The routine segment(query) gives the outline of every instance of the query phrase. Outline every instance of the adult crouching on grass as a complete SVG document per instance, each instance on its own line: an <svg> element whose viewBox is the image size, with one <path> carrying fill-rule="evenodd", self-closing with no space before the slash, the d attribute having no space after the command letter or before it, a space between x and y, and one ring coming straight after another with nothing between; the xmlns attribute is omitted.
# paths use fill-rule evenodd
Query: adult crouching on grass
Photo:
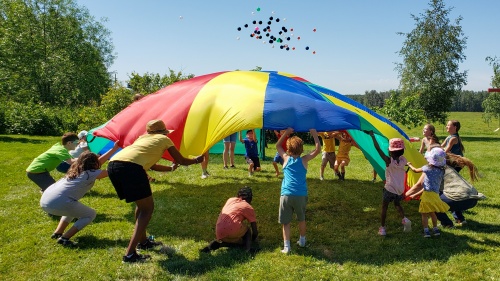
<svg viewBox="0 0 500 281"><path fill-rule="evenodd" d="M136 249L149 249L161 244L160 242L156 242L149 239L146 234L146 229L152 216L154 205L150 183L146 171L150 169L157 171L171 171L175 170L178 164L183 165L188 165L202 163L204 156L199 156L193 159L183 157L174 145L170 138L167 136L169 132L166 128L163 120L150 120L146 126L147 134L141 136L131 145L118 152L111 160L107 169L109 177L120 199L125 199L126 203L135 202L136 206L135 215L135 228L129 243L126 254L123 258L123 262L134 262L143 261L151 257L147 255L138 254ZM167 149L174 160L174 165L170 166L156 164Z"/></svg>

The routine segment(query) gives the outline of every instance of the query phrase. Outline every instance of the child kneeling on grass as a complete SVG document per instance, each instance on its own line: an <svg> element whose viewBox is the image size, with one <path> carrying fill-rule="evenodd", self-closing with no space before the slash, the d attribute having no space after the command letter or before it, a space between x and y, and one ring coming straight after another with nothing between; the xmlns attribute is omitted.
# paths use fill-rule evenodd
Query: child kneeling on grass
<svg viewBox="0 0 500 281"><path fill-rule="evenodd" d="M251 252L252 241L255 241L258 235L255 212L253 208L250 204L253 196L251 188L245 186L238 191L237 196L228 199L219 216L216 225L216 240L214 240L207 246L200 251L208 253L213 250L219 249L221 247L244 247L247 252ZM251 229L249 227L246 222L250 223Z"/></svg>

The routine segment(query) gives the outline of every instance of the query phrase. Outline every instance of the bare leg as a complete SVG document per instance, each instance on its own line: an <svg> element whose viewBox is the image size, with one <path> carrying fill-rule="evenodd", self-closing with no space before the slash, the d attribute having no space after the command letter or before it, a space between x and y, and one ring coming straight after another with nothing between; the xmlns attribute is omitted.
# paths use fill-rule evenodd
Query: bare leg
<svg viewBox="0 0 500 281"><path fill-rule="evenodd" d="M428 228L428 214L426 213L422 213L422 225L424 228Z"/></svg>
<svg viewBox="0 0 500 281"><path fill-rule="evenodd" d="M273 161L272 163L276 173L274 174L277 176L279 176L280 172L278 167L277 162L275 162Z"/></svg>
<svg viewBox="0 0 500 281"><path fill-rule="evenodd" d="M230 150L229 154L230 158L230 162L231 166L234 166L235 152L234 153L236 144L235 142L231 142L230 145Z"/></svg>
<svg viewBox="0 0 500 281"><path fill-rule="evenodd" d="M301 221L298 223L299 231L300 236L305 236L306 234L306 221L304 220L305 221Z"/></svg>
<svg viewBox="0 0 500 281"><path fill-rule="evenodd" d="M63 220L63 217L62 217L55 231L53 232L56 233L60 234L64 233L65 230L69 224L69 222L65 222L67 221Z"/></svg>
<svg viewBox="0 0 500 281"><path fill-rule="evenodd" d="M231 155L230 152L230 148L231 142L224 142L223 159L223 163L224 167L228 167L228 161ZM233 158L234 160L234 157Z"/></svg>
<svg viewBox="0 0 500 281"><path fill-rule="evenodd" d="M289 241L290 239L290 223L286 224L283 224L283 240L285 241Z"/></svg>
<svg viewBox="0 0 500 281"><path fill-rule="evenodd" d="M386 216L389 203L390 202L383 201L381 213L381 226L384 227L385 227Z"/></svg>
<svg viewBox="0 0 500 281"><path fill-rule="evenodd" d="M151 219L154 208L154 204L153 197L149 195L149 197L135 201L136 205L136 221L134 231L128 246L126 255L129 255L135 252L135 249L138 243L147 240L146 233L146 228L149 223L150 219Z"/></svg>

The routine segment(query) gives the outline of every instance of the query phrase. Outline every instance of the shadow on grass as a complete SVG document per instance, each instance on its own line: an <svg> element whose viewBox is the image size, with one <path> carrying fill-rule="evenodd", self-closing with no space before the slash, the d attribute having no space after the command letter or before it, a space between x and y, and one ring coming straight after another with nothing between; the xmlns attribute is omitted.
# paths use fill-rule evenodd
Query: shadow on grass
<svg viewBox="0 0 500 281"><path fill-rule="evenodd" d="M159 262L160 266L166 271L172 274L185 275L185 276L194 277L198 276L219 268L230 268L237 264L245 263L252 258L252 255L241 249L221 249L211 253L200 253L199 259L189 260L184 256L176 251L170 251L165 254L168 258Z"/></svg>
<svg viewBox="0 0 500 281"><path fill-rule="evenodd" d="M500 137L492 137L474 136L460 136L460 137L463 141L472 142L478 141L483 142L500 142Z"/></svg>
<svg viewBox="0 0 500 281"><path fill-rule="evenodd" d="M471 222L466 229L444 229L441 236L425 240L421 234L420 215L418 211L418 201L403 202L405 212L413 221L413 231L409 233L402 233L401 220L392 204L388 210L387 221L388 235L384 238L377 235L383 186L382 182L373 183L369 181L345 179L345 181L331 180L307 179L311 185L307 210L307 227L308 247L302 249L292 245L292 255L309 256L326 262L339 264L350 263L377 265L409 262L422 262L430 260L446 261L456 255L465 254L476 254L488 251L488 247L495 248L500 246L499 242L470 235L466 232L498 233L499 226ZM235 195L237 189L243 185L250 185L254 192L253 206L257 214L261 252L274 252L282 245L281 226L277 223L280 185L268 182L257 182L253 186L252 179L245 178L236 182L204 181L202 187L196 183L188 184L172 179L168 183L172 188L154 192L155 212L147 231L158 237L174 237L182 240L210 242L215 234L215 225L219 212L227 199ZM190 260L178 253L172 253L168 259L160 262L162 267L169 272L191 276L201 275L218 267L229 267L249 260L245 253L236 249L231 249L220 253L200 257L195 260ZM295 220L292 224L292 239L297 239L298 231ZM135 205L131 204L130 212L126 216L126 220L133 220ZM479 243L487 248L477 247Z"/></svg>
<svg viewBox="0 0 500 281"><path fill-rule="evenodd" d="M104 249L112 247L118 247L126 249L129 243L129 239L115 239L99 238L92 235L83 235L81 236L75 236L75 240L79 241L76 248L81 249Z"/></svg>
<svg viewBox="0 0 500 281"><path fill-rule="evenodd" d="M0 142L4 142L15 143L15 142L20 143L29 143L38 144L45 143L48 141L44 140L31 138L27 138L21 137L17 138L5 136L0 136Z"/></svg>
<svg viewBox="0 0 500 281"><path fill-rule="evenodd" d="M485 202L480 202L478 205L482 207L496 209L500 209L500 204L493 204Z"/></svg>

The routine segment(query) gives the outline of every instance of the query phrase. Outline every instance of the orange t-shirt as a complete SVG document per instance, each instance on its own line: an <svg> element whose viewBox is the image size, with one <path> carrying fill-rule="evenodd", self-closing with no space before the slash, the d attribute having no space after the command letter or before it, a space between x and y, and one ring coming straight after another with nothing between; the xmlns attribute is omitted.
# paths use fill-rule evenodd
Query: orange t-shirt
<svg viewBox="0 0 500 281"><path fill-rule="evenodd" d="M219 215L216 226L216 238L219 240L229 236L229 237L240 232L241 227L244 220L247 220L249 223L256 222L255 212L252 206L244 200L237 197L233 197L228 199L220 214Z"/></svg>

